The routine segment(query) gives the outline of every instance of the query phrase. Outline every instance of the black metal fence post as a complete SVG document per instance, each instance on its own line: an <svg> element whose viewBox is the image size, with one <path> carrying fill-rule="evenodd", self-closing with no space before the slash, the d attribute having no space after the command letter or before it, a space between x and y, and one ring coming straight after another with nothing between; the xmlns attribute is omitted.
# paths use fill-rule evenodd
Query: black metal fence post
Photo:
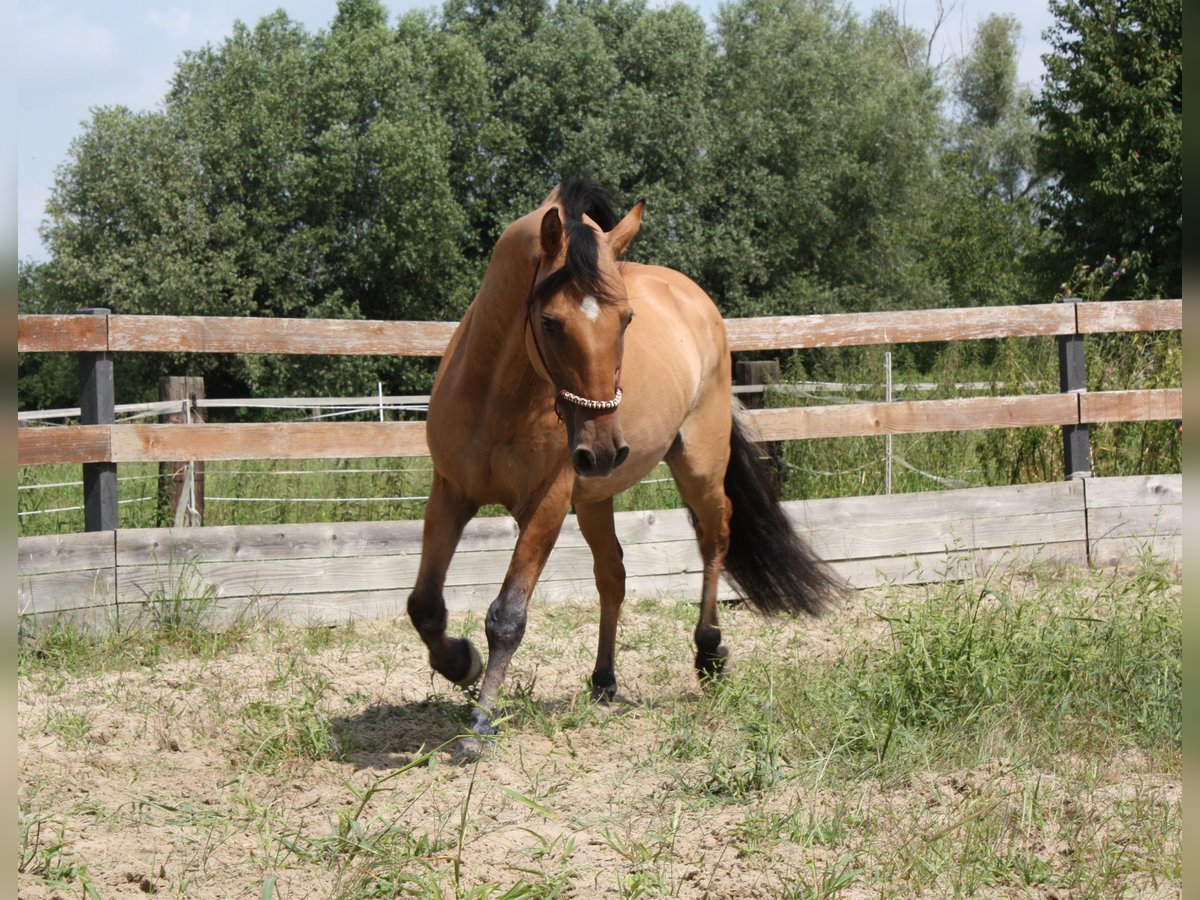
<svg viewBox="0 0 1200 900"><path fill-rule="evenodd" d="M112 356L106 351L91 351L79 353L81 425L111 424L115 421L114 382ZM118 529L117 465L111 462L83 463L84 509L85 530L90 532ZM83 315L109 316L111 310L104 308L91 308L77 311Z"/></svg>
<svg viewBox="0 0 1200 900"><path fill-rule="evenodd" d="M1078 394L1087 390L1086 358L1083 334L1076 332L1072 334L1057 336L1060 368L1060 392ZM1091 469L1088 424L1082 423L1063 426L1064 471L1067 480L1090 477ZM1076 298L1064 298L1061 302L1075 304L1079 302Z"/></svg>

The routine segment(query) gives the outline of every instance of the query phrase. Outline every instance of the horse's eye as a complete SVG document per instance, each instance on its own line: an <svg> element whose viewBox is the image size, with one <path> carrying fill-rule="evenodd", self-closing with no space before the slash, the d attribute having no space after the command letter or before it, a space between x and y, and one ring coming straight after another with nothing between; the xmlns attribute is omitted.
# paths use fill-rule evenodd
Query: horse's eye
<svg viewBox="0 0 1200 900"><path fill-rule="evenodd" d="M562 330L562 323L558 318L544 313L541 318L542 329L547 334L559 334Z"/></svg>
<svg viewBox="0 0 1200 900"><path fill-rule="evenodd" d="M635 316L634 312L630 312L623 322L622 327L623 331L629 327L633 320Z"/></svg>

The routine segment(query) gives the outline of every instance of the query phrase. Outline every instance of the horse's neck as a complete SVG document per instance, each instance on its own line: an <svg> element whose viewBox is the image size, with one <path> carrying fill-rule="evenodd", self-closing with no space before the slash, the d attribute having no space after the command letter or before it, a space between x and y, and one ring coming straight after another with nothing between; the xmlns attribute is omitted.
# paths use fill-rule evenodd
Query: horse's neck
<svg viewBox="0 0 1200 900"><path fill-rule="evenodd" d="M475 362L481 376L511 390L520 389L531 377L537 379L525 349L526 303L534 269L518 260L493 261L489 266L480 289L468 312L469 326L464 336L464 358Z"/></svg>

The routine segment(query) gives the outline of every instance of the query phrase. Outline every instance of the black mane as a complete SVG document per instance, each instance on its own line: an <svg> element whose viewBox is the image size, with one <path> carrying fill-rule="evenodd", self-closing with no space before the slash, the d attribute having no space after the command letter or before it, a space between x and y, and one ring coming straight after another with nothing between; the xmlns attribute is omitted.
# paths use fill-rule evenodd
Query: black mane
<svg viewBox="0 0 1200 900"><path fill-rule="evenodd" d="M573 175L565 177L559 186L559 199L566 213L568 221L581 221L584 213L594 220L605 232L609 231L616 225L618 220L614 211L610 194L602 187L584 176Z"/></svg>
<svg viewBox="0 0 1200 900"><path fill-rule="evenodd" d="M582 176L568 176L559 184L559 201L565 213L565 229L569 238L566 265L540 283L535 292L535 299L543 301L559 291L569 281L573 281L583 293L592 295L602 302L612 298L612 289L599 267L599 245L594 231L582 221L585 214L606 232L611 230L618 222L609 193L596 183Z"/></svg>

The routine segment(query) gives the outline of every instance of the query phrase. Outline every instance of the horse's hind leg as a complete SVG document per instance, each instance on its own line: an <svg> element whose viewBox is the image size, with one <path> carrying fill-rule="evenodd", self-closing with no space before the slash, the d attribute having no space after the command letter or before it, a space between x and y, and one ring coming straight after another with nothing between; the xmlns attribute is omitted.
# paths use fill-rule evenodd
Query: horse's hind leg
<svg viewBox="0 0 1200 900"><path fill-rule="evenodd" d="M725 493L723 483L728 457L728 433L723 446L710 438L703 443L704 455L689 447L681 437L666 458L681 496L693 514L703 566L699 619L693 634L697 649L695 665L699 677L703 680L719 676L723 671L728 652L722 643L717 614L717 600L721 572L729 545L731 505Z"/></svg>
<svg viewBox="0 0 1200 900"><path fill-rule="evenodd" d="M613 502L611 498L597 503L577 505L576 512L580 529L593 555L595 580L599 594L601 608L598 647L595 666L591 679L592 699L606 701L615 698L617 687L614 664L615 641L620 610L625 596L625 571L622 559L623 553L615 531L613 513Z"/></svg>
<svg viewBox="0 0 1200 900"><path fill-rule="evenodd" d="M408 599L407 610L413 624L429 651L430 664L433 669L455 684L466 687L477 681L482 670L482 663L479 653L467 639L446 637L447 613L443 593L447 570L463 530L476 511L476 507L457 494L440 475L435 472L425 515L421 558L416 584Z"/></svg>

